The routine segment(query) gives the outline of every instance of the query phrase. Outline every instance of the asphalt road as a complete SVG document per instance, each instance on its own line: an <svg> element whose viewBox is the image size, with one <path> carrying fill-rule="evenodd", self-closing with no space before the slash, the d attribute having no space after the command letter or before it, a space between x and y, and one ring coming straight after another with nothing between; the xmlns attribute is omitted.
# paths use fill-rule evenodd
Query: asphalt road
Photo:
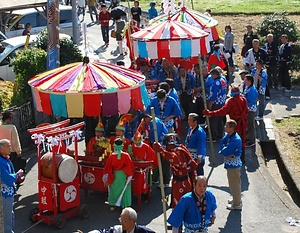
<svg viewBox="0 0 300 233"><path fill-rule="evenodd" d="M226 173L222 163L222 157L217 154L218 146L218 142L214 143L215 159L215 166L211 165L212 156L209 143L207 143L207 154L211 156L206 158L205 174L210 176L209 183L209 187L216 196L218 206L217 213L217 219L210 232L236 233L241 232L249 233L256 232L262 232L266 233L277 232L298 232L299 228L289 226L285 221L288 216L296 218L296 210L299 214L299 209L291 201L278 187L269 174L260 155L259 148L251 148L246 150L246 165L242 170L242 189L243 211L231 211L226 210L227 199L230 199L230 192L228 187ZM104 203L107 197L107 193L96 193L85 196L83 191L81 191L81 204L86 204L90 207L91 214L88 219L82 219L75 217L67 220L64 228L59 230L52 226L41 223L26 231L31 233L72 232L78 228L86 232L93 229L105 228L118 223L118 218L120 214L121 210L110 211L109 206ZM19 233L32 226L29 216L30 210L38 206L37 199L37 159L36 152L28 154L28 171L25 182L20 188L16 197L15 209L16 219L15 233ZM164 227L162 209L160 190L153 186L152 191L152 197L150 205L143 201L141 212L138 215L138 222L147 226L158 232L163 232ZM79 149L83 154L84 146L84 141L79 143ZM133 208L137 209L137 200L133 197ZM166 188L166 195L170 195L171 189ZM171 210L169 208L166 215L169 215Z"/></svg>
<svg viewBox="0 0 300 233"><path fill-rule="evenodd" d="M207 154L211 156L206 158L205 173L206 175L210 174L209 187L216 196L218 206L217 213L217 218L214 225L210 228L210 232L235 233L243 232L245 233L262 232L266 233L281 232L300 232L300 228L290 226L285 220L288 217L299 218L299 208L295 206L288 196L285 195L274 181L265 167L259 148L251 148L246 150L246 165L242 170L242 189L243 211L230 211L226 210L227 201L230 197L225 168L223 168L222 157L217 154L218 143L214 143L215 159L216 161L213 167L209 161L213 158L207 143ZM64 228L59 230L54 227L40 223L25 232L34 233L72 232L79 228L84 232L94 229L105 228L117 224L121 210L110 211L108 206L104 203L107 197L107 193L98 193L86 196L81 190L81 204L86 204L90 207L91 214L88 219L82 219L75 217L68 219ZM37 177L37 156L35 150L25 156L28 158L28 163L26 179L22 186L20 187L16 196L15 209L16 221L15 232L20 233L31 227L32 223L29 219L30 210L38 206L37 187L38 182ZM138 223L146 225L157 232L164 232L164 226L160 190L153 186L152 191L152 199L150 204L143 203L141 212L138 215ZM91 46L94 50L94 55L89 56L102 59L107 59L114 62L123 58L118 56L117 52L113 53L117 47L116 41L111 39L109 48L105 50L100 46L103 44L100 29L100 25L94 24L89 22L90 18L87 13L85 17L88 27L88 36ZM137 208L137 200L133 197L133 208ZM84 149L83 140L80 144L80 148L81 154ZM170 188L165 189L167 196L172 192ZM171 210L169 208L166 215L170 214ZM125 58L126 64L130 61Z"/></svg>

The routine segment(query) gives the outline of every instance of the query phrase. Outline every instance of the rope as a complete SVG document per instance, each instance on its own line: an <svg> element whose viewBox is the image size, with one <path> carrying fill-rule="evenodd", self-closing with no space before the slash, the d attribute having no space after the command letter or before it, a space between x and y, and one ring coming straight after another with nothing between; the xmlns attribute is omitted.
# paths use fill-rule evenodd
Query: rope
<svg viewBox="0 0 300 233"><path fill-rule="evenodd" d="M44 221L44 219L41 219L41 220L37 222L28 228L21 232L21 233L25 233L29 231L27 230L29 230L40 223Z"/></svg>

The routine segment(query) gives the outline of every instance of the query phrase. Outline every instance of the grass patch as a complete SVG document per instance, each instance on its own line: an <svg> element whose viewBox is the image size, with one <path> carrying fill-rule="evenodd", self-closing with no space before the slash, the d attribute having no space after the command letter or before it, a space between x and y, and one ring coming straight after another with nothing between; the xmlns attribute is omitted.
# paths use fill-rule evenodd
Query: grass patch
<svg viewBox="0 0 300 233"><path fill-rule="evenodd" d="M279 123L275 123L277 130L278 133L281 139L281 142L286 153L286 155L289 159L294 171L297 175L299 178L300 176L300 151L299 153L300 147L300 117L292 117L285 119Z"/></svg>
<svg viewBox="0 0 300 233"><path fill-rule="evenodd" d="M286 11L292 14L299 14L300 10L300 0L234 0L236 1L228 0L194 0L193 3L195 10L202 12L204 12L206 8L210 8L213 14L263 14ZM142 10L148 10L150 1L141 0L140 3ZM156 1L157 3L156 9L159 11L160 9L160 5L161 1ZM192 8L191 1L188 1L188 8ZM181 0L176 0L175 4L177 7L177 3ZM133 6L133 2L130 2L131 7ZM125 5L125 3L122 4Z"/></svg>

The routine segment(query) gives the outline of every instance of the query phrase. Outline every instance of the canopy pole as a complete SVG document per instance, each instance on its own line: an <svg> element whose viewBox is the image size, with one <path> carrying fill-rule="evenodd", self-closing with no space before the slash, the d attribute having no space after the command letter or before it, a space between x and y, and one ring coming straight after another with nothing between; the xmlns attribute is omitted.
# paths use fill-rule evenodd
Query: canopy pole
<svg viewBox="0 0 300 233"><path fill-rule="evenodd" d="M166 200L165 193L163 185L163 177L162 166L161 162L160 153L157 153L158 163L159 173L160 183L160 187L162 199L163 211L164 219L165 233L167 233L167 225L166 208ZM155 117L154 107L151 107L151 112L153 124L154 132L155 142L159 142L158 141L157 127Z"/></svg>
<svg viewBox="0 0 300 233"><path fill-rule="evenodd" d="M204 109L207 110L207 106L206 95L204 85L204 81L202 71L202 62L201 55L200 52L198 56L199 64L200 76L202 91L203 97ZM210 144L212 156L212 164L214 167L215 163L215 157L214 148L212 140L212 136L211 129L210 125L209 116L206 115L206 122L208 129Z"/></svg>
<svg viewBox="0 0 300 233"><path fill-rule="evenodd" d="M131 15L131 11L130 4L129 0L127 0L128 6L128 14L129 24L128 29L129 41L130 49L131 51L132 49L133 59L134 67L136 70L136 63L134 51L132 38L131 37L132 32L131 31L131 19L132 21ZM129 52L129 57L130 55L130 51Z"/></svg>

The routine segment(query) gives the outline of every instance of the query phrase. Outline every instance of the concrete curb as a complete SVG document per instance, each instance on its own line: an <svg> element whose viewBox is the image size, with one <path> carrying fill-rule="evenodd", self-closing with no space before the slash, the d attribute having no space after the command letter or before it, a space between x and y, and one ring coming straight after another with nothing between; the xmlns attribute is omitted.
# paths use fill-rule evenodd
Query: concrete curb
<svg viewBox="0 0 300 233"><path fill-rule="evenodd" d="M291 217L295 219L299 219L300 217L299 208L287 195L279 186L269 172L266 166L265 165L265 158L264 158L260 144L257 141L256 145L256 149L255 153L257 156L258 161L259 165L258 170L263 177L266 181L266 182L269 186L274 192L286 207L291 210L291 215L285 217Z"/></svg>
<svg viewBox="0 0 300 233"><path fill-rule="evenodd" d="M284 149L281 143L279 135L277 131L275 130L277 129L276 126L274 131L275 135L275 145L279 155L279 159L283 166L282 166L285 170L287 175L288 175L287 179L290 186L292 186L293 190L295 190L296 193L294 194L299 197L300 197L300 178L296 175L291 166L289 158L288 158Z"/></svg>

